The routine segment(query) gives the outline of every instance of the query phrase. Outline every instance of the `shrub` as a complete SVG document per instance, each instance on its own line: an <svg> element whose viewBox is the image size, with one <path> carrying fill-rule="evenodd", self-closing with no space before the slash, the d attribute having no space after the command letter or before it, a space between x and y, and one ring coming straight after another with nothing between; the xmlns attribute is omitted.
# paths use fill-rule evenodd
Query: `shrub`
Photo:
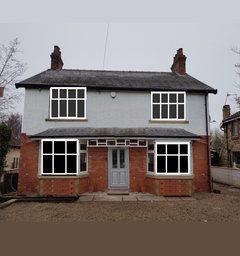
<svg viewBox="0 0 240 256"><path fill-rule="evenodd" d="M9 148L9 144L11 137L11 131L9 127L5 124L3 123L1 124L0 125L0 174L1 176L1 172L4 170L5 164L6 156L8 152Z"/></svg>

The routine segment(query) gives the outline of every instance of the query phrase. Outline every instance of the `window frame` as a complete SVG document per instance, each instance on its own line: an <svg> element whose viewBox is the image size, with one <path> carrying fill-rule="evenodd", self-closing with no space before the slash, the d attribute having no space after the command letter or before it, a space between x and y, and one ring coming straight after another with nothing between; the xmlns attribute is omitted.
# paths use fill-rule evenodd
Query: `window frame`
<svg viewBox="0 0 240 256"><path fill-rule="evenodd" d="M87 89L86 87L50 87L50 109L49 113L50 115L50 119L57 120L79 120L86 120L86 115ZM59 91L62 89L66 89L67 93L66 98L62 98L62 99L66 100L67 104L66 105L66 117L61 117L60 114L60 102L61 98L59 96ZM76 104L76 116L68 116L68 101L70 100L75 100ZM77 109L78 107L77 103L78 99L84 101L84 116L82 117L78 117ZM53 117L52 114L52 100L57 100L58 102L58 117ZM70 90L76 90L76 98L69 98L68 95L68 91ZM84 91L84 98L77 98L77 89L85 90ZM58 96L57 98L53 98L52 95L53 93L51 92L55 89L59 90L58 91Z"/></svg>
<svg viewBox="0 0 240 256"><path fill-rule="evenodd" d="M151 120L154 121L186 121L186 92L184 91L152 91L151 94ZM153 115L153 104L162 106L163 105L167 105L168 107L168 118L162 118L162 114L161 107L160 108L160 117L158 118L154 118ZM177 95L177 99L179 94L183 94L184 96L184 102L179 104L178 99L176 103L170 103L169 100L169 96L170 94L174 94ZM176 118L170 118L170 113L169 108L170 110L170 105L177 105L176 112ZM178 107L179 105L183 105L184 107L184 118L178 118ZM167 94L168 96L168 102L166 103L162 103L161 100L162 97L160 96L163 94ZM160 102L158 103L154 103L153 100L153 96L154 94L158 94L160 97Z"/></svg>
<svg viewBox="0 0 240 256"><path fill-rule="evenodd" d="M41 142L41 170L40 175L43 176L76 176L80 174L80 162L79 164L80 158L80 152L79 148L80 148L79 140L77 139L42 139ZM54 155L64 155L65 157L65 173L55 173L54 170ZM67 162L66 160L68 155L74 155L76 156L77 164L77 169L76 173L67 173ZM43 156L46 155L51 155L52 157L52 173L44 173L43 170ZM54 142L56 141L64 141L65 143L65 153L54 153ZM68 141L75 141L77 146L77 152L76 154L72 153L67 153L66 149L66 145ZM46 140L47 142L51 141L52 143L52 153L43 153L43 144Z"/></svg>
<svg viewBox="0 0 240 256"><path fill-rule="evenodd" d="M153 174L159 176L188 176L192 174L191 157L191 144L190 142L176 141L169 142L163 141L164 142L156 141L154 147L154 173L152 172L148 172L149 174ZM157 172L157 157L160 156L165 156L165 158L166 160L168 156L175 156L177 155L178 157L178 172L172 173L174 172L168 173L167 170L167 161L165 161L165 169L166 169L165 173L163 173ZM178 145L178 147L181 145L187 145L188 147L188 154L180 154L179 147L178 150L178 154L168 154L167 151L167 145L174 145L173 144ZM180 156L187 156L188 158L188 172L184 173L181 173L180 170ZM157 145L166 145L166 153L164 154L157 154Z"/></svg>

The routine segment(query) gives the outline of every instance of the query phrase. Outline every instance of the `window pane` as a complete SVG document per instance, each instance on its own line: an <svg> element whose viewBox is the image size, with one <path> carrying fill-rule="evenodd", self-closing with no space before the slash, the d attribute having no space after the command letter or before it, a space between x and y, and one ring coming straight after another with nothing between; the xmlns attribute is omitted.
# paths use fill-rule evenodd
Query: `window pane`
<svg viewBox="0 0 240 256"><path fill-rule="evenodd" d="M154 150L154 144L148 144L148 150Z"/></svg>
<svg viewBox="0 0 240 256"><path fill-rule="evenodd" d="M55 155L54 158L54 173L65 173L65 155Z"/></svg>
<svg viewBox="0 0 240 256"><path fill-rule="evenodd" d="M157 147L157 154L165 154L166 152L166 145L162 144L158 144Z"/></svg>
<svg viewBox="0 0 240 256"><path fill-rule="evenodd" d="M60 116L62 117L66 117L66 105L67 101L65 100L60 100Z"/></svg>
<svg viewBox="0 0 240 256"><path fill-rule="evenodd" d="M115 150L112 150L112 168L117 168L117 150L113 149Z"/></svg>
<svg viewBox="0 0 240 256"><path fill-rule="evenodd" d="M167 147L167 153L170 154L178 154L178 145L172 144L168 144Z"/></svg>
<svg viewBox="0 0 240 256"><path fill-rule="evenodd" d="M66 98L67 94L66 96L66 89L60 89L60 98Z"/></svg>
<svg viewBox="0 0 240 256"><path fill-rule="evenodd" d="M120 168L125 168L125 150L124 149L120 149Z"/></svg>
<svg viewBox="0 0 240 256"><path fill-rule="evenodd" d="M74 100L69 100L68 103L68 116L71 117L76 117L76 101Z"/></svg>
<svg viewBox="0 0 240 256"><path fill-rule="evenodd" d="M80 156L80 170L81 172L86 171L86 162L87 164L86 160L87 161L86 157L86 153L81 153Z"/></svg>
<svg viewBox="0 0 240 256"><path fill-rule="evenodd" d="M180 93L182 94L178 94L178 102L180 103L184 103L184 94Z"/></svg>
<svg viewBox="0 0 240 256"><path fill-rule="evenodd" d="M52 117L58 117L58 101L56 100L52 100Z"/></svg>
<svg viewBox="0 0 240 256"><path fill-rule="evenodd" d="M176 107L178 105L174 104L169 106L169 111L170 113L169 118L177 118L177 114Z"/></svg>
<svg viewBox="0 0 240 256"><path fill-rule="evenodd" d="M153 94L153 103L160 103L160 94Z"/></svg>
<svg viewBox="0 0 240 256"><path fill-rule="evenodd" d="M44 174L51 173L52 173L52 156L50 155L43 155L43 172Z"/></svg>
<svg viewBox="0 0 240 256"><path fill-rule="evenodd" d="M180 154L188 154L188 145L180 145Z"/></svg>
<svg viewBox="0 0 240 256"><path fill-rule="evenodd" d="M67 158L67 173L77 173L77 156L75 155L68 155Z"/></svg>
<svg viewBox="0 0 240 256"><path fill-rule="evenodd" d="M58 98L58 90L57 89L53 89L52 92L52 98Z"/></svg>
<svg viewBox="0 0 240 256"><path fill-rule="evenodd" d="M163 104L162 107L162 118L168 118L168 105L167 104Z"/></svg>
<svg viewBox="0 0 240 256"><path fill-rule="evenodd" d="M43 144L43 153L52 153L52 141L44 141Z"/></svg>
<svg viewBox="0 0 240 256"><path fill-rule="evenodd" d="M178 118L180 119L184 119L184 105L183 104L179 104L178 107Z"/></svg>
<svg viewBox="0 0 240 256"><path fill-rule="evenodd" d="M78 92L78 98L84 98L84 90L83 89L79 89Z"/></svg>
<svg viewBox="0 0 240 256"><path fill-rule="evenodd" d="M153 108L153 118L160 118L160 105L155 105L154 103Z"/></svg>
<svg viewBox="0 0 240 256"><path fill-rule="evenodd" d="M150 172L154 172L154 154L152 153L148 153L148 171Z"/></svg>
<svg viewBox="0 0 240 256"><path fill-rule="evenodd" d="M157 173L165 173L166 169L165 163L166 159L165 156L157 156Z"/></svg>
<svg viewBox="0 0 240 256"><path fill-rule="evenodd" d="M164 103L168 103L168 94L162 94L161 97L161 102Z"/></svg>
<svg viewBox="0 0 240 256"><path fill-rule="evenodd" d="M80 150L87 150L87 144L80 144Z"/></svg>
<svg viewBox="0 0 240 256"><path fill-rule="evenodd" d="M84 117L84 100L78 100L78 117Z"/></svg>
<svg viewBox="0 0 240 256"><path fill-rule="evenodd" d="M177 173L178 171L178 156L167 156L167 173Z"/></svg>
<svg viewBox="0 0 240 256"><path fill-rule="evenodd" d="M54 141L54 153L65 153L65 141Z"/></svg>
<svg viewBox="0 0 240 256"><path fill-rule="evenodd" d="M177 101L177 95L175 94L171 94L169 95L170 99L169 97L169 102L174 103L178 102Z"/></svg>
<svg viewBox="0 0 240 256"><path fill-rule="evenodd" d="M181 156L180 159L180 172L183 173L187 173L188 171L188 157L186 156Z"/></svg>
<svg viewBox="0 0 240 256"><path fill-rule="evenodd" d="M69 89L68 92L68 98L76 98L76 90L74 89Z"/></svg>
<svg viewBox="0 0 240 256"><path fill-rule="evenodd" d="M108 142L107 140L107 145L112 145L110 146L115 145L115 141L113 140L114 141L109 140Z"/></svg>
<svg viewBox="0 0 240 256"><path fill-rule="evenodd" d="M67 141L67 153L71 153L76 154L77 152L77 142L75 141Z"/></svg>

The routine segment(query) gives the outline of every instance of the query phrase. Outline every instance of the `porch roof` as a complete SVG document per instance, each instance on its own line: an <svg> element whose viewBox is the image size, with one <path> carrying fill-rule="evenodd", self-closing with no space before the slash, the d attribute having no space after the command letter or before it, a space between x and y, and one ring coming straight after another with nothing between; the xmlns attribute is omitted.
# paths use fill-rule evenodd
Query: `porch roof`
<svg viewBox="0 0 240 256"><path fill-rule="evenodd" d="M130 137L139 138L200 138L200 136L182 129L178 128L76 128L70 127L72 128L51 128L39 133L29 136L32 138L62 138L66 137L75 138L90 138L99 137L103 138L118 137L123 137L132 138Z"/></svg>

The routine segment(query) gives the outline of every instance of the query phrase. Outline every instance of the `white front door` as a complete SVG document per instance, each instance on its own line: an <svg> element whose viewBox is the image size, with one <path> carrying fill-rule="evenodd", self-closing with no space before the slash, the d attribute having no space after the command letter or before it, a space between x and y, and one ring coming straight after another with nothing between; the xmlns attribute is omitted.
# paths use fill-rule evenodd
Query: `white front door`
<svg viewBox="0 0 240 256"><path fill-rule="evenodd" d="M129 186L129 152L128 148L109 148L109 188L128 188Z"/></svg>

